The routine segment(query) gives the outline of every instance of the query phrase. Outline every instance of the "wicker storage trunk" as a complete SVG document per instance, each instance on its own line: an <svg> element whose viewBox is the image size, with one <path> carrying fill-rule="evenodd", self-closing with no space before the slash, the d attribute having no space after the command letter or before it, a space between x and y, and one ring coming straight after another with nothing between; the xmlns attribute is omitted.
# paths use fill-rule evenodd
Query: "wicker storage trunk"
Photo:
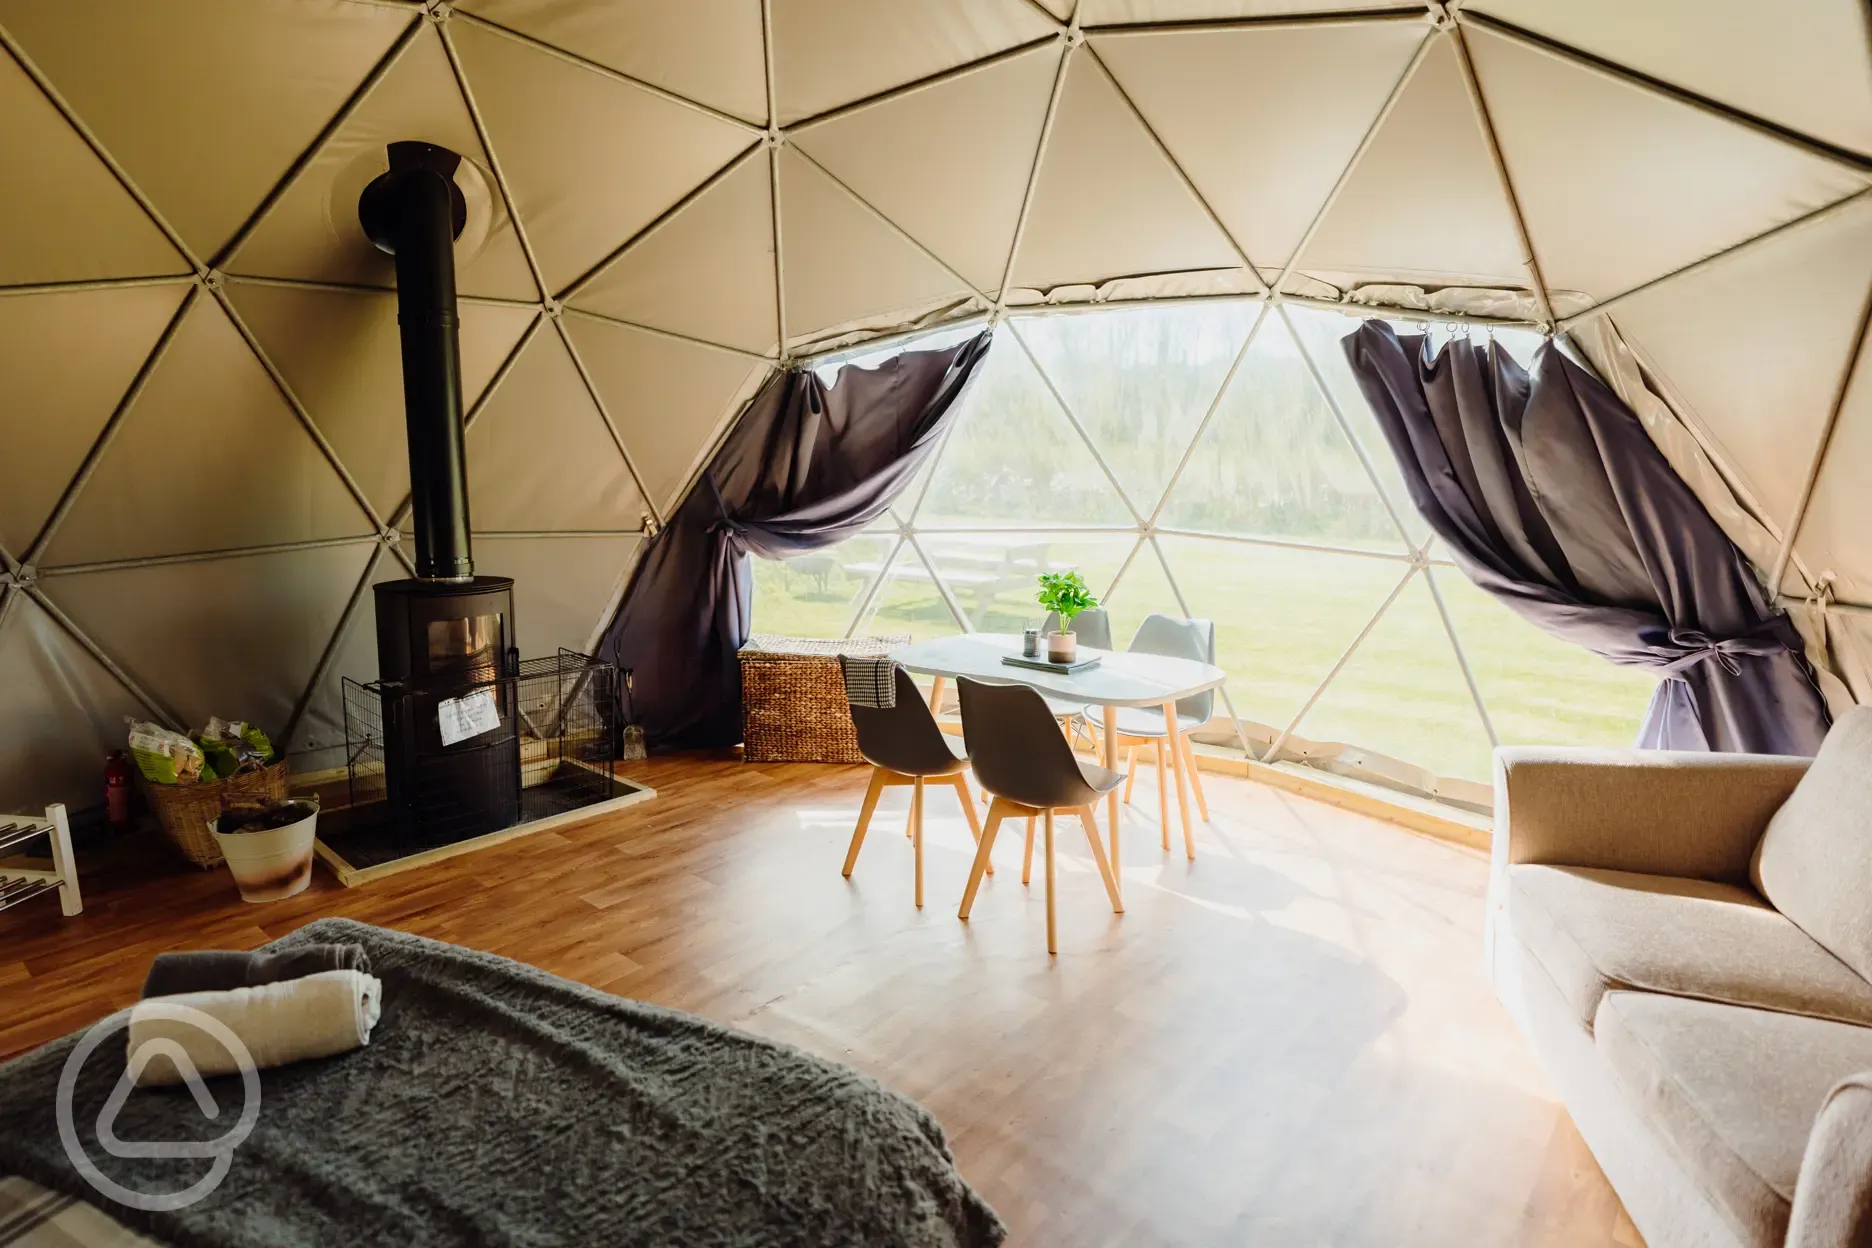
<svg viewBox="0 0 1872 1248"><path fill-rule="evenodd" d="M745 757L746 761L862 763L847 703L838 655L880 657L910 641L908 636L822 640L755 634L740 652Z"/></svg>

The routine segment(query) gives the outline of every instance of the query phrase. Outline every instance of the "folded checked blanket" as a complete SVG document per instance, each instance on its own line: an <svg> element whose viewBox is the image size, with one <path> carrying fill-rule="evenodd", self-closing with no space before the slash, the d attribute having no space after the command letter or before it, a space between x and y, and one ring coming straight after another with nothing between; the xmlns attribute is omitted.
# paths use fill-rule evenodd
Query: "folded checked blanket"
<svg viewBox="0 0 1872 1248"><path fill-rule="evenodd" d="M381 1017L366 1048L259 1072L259 1110L217 1188L187 1208L149 1211L114 1202L85 1179L61 1145L55 1105L61 1072L85 1033L66 1037L0 1067L0 1171L96 1206L132 1230L177 1245L552 1243L714 1246L833 1244L959 1248L1001 1244L1005 1228L957 1172L939 1124L921 1107L845 1066L689 1015L602 993L500 957L345 920L324 918L266 947L275 952L324 941L361 944L382 984ZM71 1117L90 1165L130 1192L177 1193L210 1172L209 1159L114 1155L98 1142L99 1119L126 1069L121 1033L92 1050L77 1072ZM188 1086L132 1089L107 1124L119 1152L130 1141L213 1141L223 1137L245 1101L239 1075L205 1081L219 1112L209 1120Z"/></svg>

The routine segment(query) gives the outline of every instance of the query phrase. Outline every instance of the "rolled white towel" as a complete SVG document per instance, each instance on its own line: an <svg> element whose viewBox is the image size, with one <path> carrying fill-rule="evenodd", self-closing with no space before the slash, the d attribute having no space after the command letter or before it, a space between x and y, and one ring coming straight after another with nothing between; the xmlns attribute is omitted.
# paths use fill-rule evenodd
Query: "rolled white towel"
<svg viewBox="0 0 1872 1248"><path fill-rule="evenodd" d="M222 1040L184 1012L168 1007L182 1007L221 1023L242 1043L256 1068L263 1069L348 1051L366 1045L380 1013L381 983L375 976L353 969L320 972L299 978L249 987L144 999L131 1009L128 1031L128 1053L138 1086L180 1083L184 1076L171 1055L170 1045L178 1046L203 1078L238 1072L241 1061ZM147 1054L141 1070L134 1070L138 1051L151 1041L163 1041Z"/></svg>

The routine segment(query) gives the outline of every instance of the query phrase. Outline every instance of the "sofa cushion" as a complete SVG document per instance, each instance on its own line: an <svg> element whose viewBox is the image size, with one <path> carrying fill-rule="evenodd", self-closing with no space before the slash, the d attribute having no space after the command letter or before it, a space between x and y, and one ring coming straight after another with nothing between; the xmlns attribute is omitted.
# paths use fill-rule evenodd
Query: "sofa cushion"
<svg viewBox="0 0 1872 1248"><path fill-rule="evenodd" d="M1803 1016L1642 992L1612 991L1603 997L1594 1020L1595 1044L1622 1085L1705 1192L1729 1213L1746 1244L1782 1245L1795 1183L1812 1125L1831 1088L1844 1077L1872 1067L1872 1029Z"/></svg>
<svg viewBox="0 0 1872 1248"><path fill-rule="evenodd" d="M1872 986L1745 887L1712 882L1605 870L1525 864L1509 868L1509 921L1515 936L1526 945L1573 1006L1583 1026L1590 1026L1602 994L1613 988L1632 988L1819 1016L1872 1025Z"/></svg>
<svg viewBox="0 0 1872 1248"><path fill-rule="evenodd" d="M1872 707L1855 707L1835 723L1805 776L1771 819L1755 853L1752 872L1756 886L1773 905L1862 976L1872 978Z"/></svg>

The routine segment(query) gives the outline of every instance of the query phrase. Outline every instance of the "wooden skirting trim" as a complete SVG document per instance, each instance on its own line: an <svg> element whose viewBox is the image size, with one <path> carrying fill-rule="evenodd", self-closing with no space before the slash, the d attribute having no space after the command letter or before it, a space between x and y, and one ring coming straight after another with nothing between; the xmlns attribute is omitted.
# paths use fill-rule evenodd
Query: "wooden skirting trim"
<svg viewBox="0 0 1872 1248"><path fill-rule="evenodd" d="M1431 837L1488 853L1492 839L1489 820L1485 816L1433 809L1434 803L1389 795L1383 791L1300 765L1267 764L1251 759L1206 753L1198 746L1195 759L1200 769L1248 778L1264 784L1371 817L1378 818Z"/></svg>
<svg viewBox="0 0 1872 1248"><path fill-rule="evenodd" d="M1247 778L1318 801L1389 822L1436 839L1486 852L1490 851L1492 822L1488 816L1461 811L1427 799L1417 799L1297 764L1268 764L1235 755L1207 753L1200 744L1192 744L1198 769ZM947 718L937 721L946 734L961 736L960 719Z"/></svg>

